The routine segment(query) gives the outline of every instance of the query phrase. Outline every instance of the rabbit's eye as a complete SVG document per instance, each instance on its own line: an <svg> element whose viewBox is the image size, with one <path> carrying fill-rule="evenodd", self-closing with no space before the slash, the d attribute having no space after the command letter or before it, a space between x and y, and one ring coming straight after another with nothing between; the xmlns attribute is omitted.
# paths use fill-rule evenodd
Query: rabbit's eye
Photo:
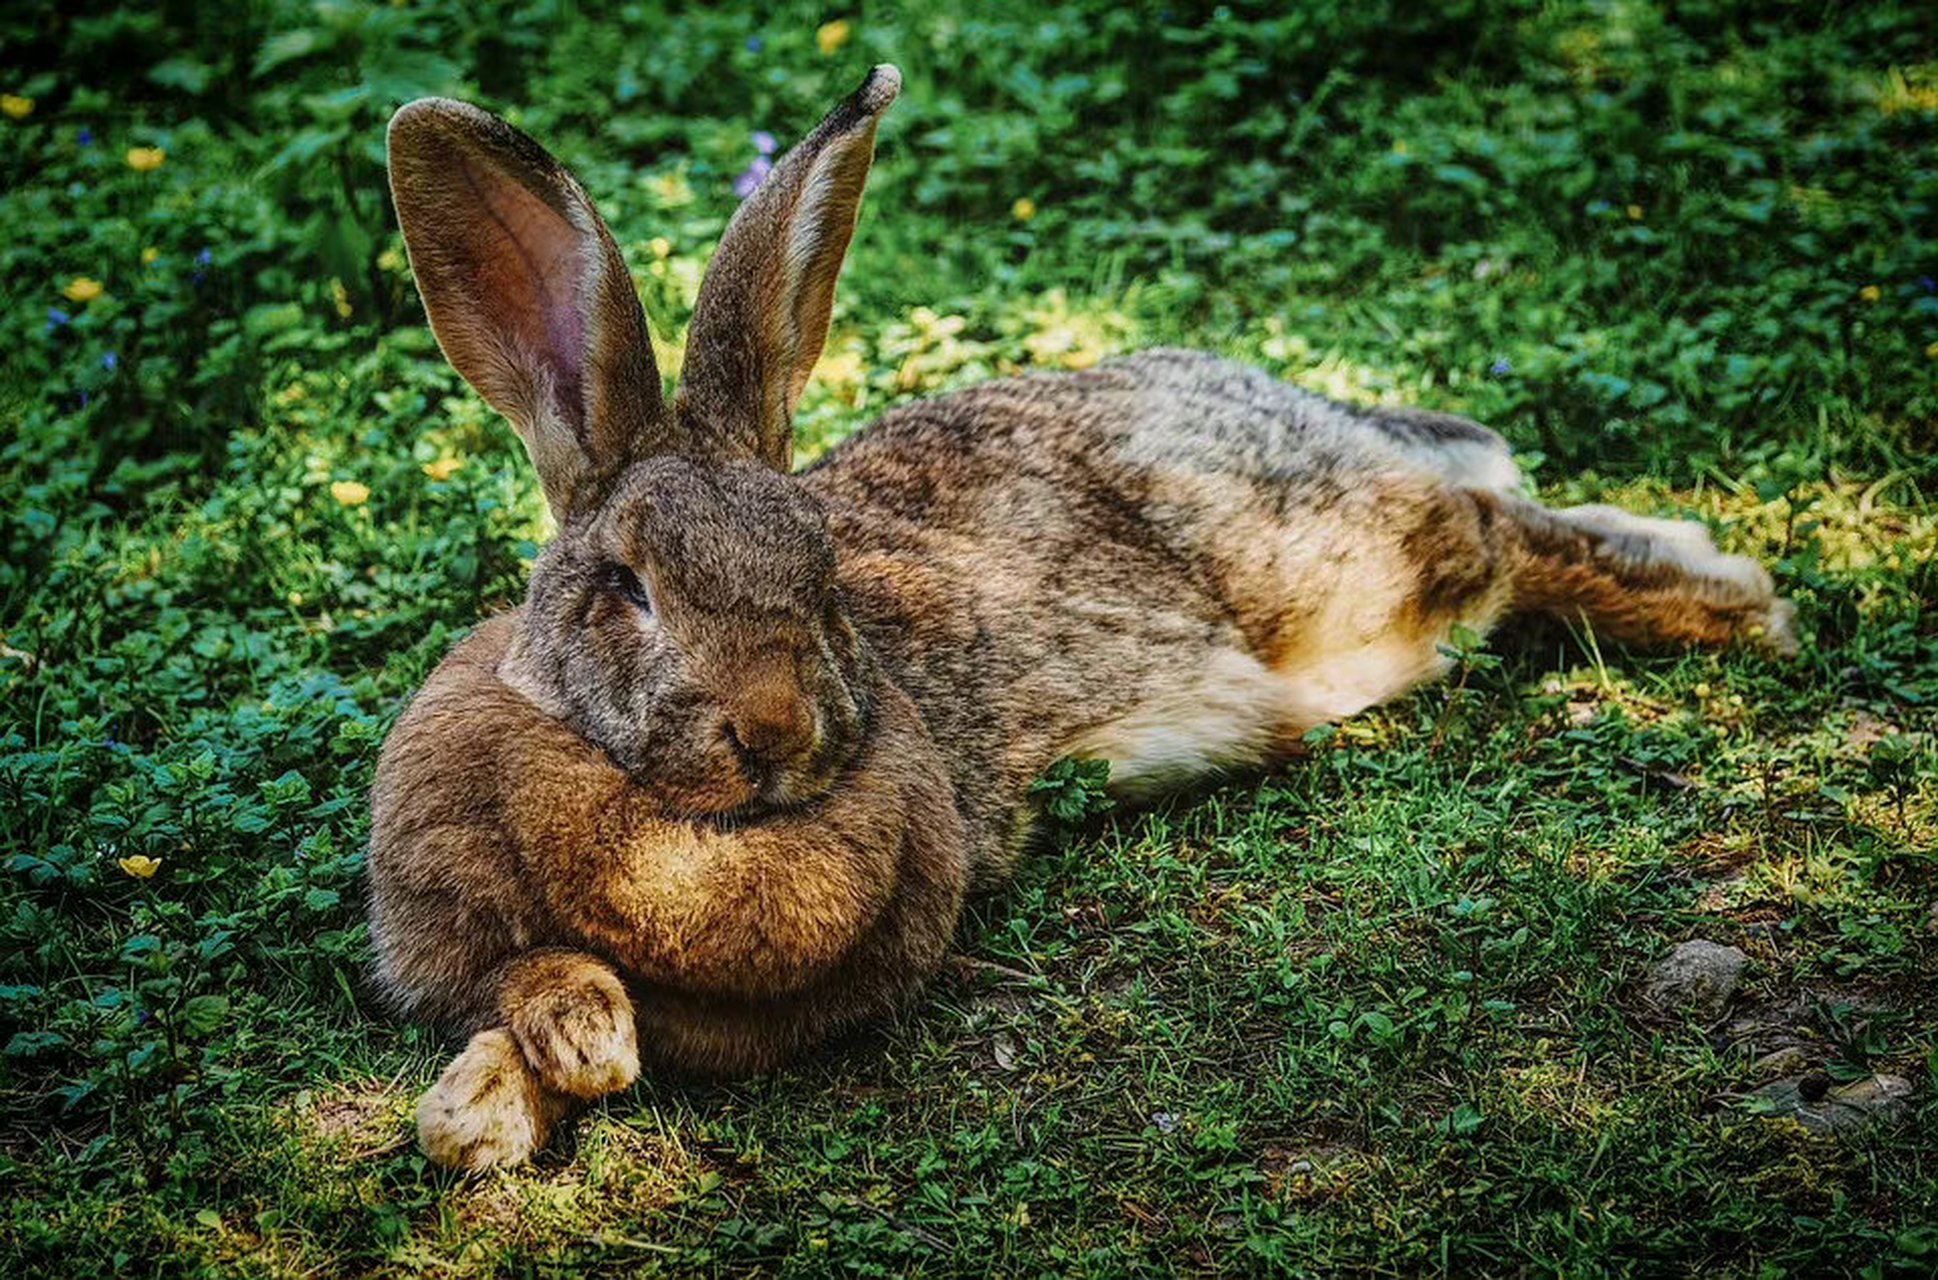
<svg viewBox="0 0 1938 1280"><path fill-rule="evenodd" d="M651 611L651 600L642 582L632 568L614 561L605 566L602 573L602 586L643 611Z"/></svg>

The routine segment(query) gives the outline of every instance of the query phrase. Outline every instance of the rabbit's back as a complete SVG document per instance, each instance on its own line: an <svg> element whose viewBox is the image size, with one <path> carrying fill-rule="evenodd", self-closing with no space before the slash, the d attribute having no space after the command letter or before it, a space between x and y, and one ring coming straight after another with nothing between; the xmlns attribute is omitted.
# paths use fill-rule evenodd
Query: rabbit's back
<svg viewBox="0 0 1938 1280"><path fill-rule="evenodd" d="M896 410L832 453L804 478L828 508L858 616L919 706L955 772L959 800L997 875L1015 848L1028 781L1064 754L1110 758L1115 785L1130 792L1161 791L1220 767L1249 765L1283 753L1308 727L1361 709L1433 673L1442 660L1435 647L1453 619L1498 611L1485 497L1518 481L1500 437L1466 420L1421 412L1367 412L1336 404L1244 366L1192 352L1156 350L1076 373L1005 379Z"/></svg>
<svg viewBox="0 0 1938 1280"><path fill-rule="evenodd" d="M1245 478L1286 508L1320 499L1335 485L1361 483L1365 476L1396 470L1421 470L1441 480L1509 488L1519 481L1499 435L1467 419L1410 408L1363 409L1345 405L1289 384L1255 367L1192 350L1154 349L1107 363L1092 374L1066 379L1050 374L1045 383L1064 383L1064 392L1110 404L1120 426L1111 435L1116 457L1127 468ZM1084 378L1092 377L1106 389L1091 386Z"/></svg>

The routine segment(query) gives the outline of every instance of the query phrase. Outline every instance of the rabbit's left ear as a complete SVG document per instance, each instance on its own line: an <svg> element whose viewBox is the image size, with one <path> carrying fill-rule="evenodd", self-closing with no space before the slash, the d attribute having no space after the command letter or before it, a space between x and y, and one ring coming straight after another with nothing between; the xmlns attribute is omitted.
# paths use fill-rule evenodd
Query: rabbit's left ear
<svg viewBox="0 0 1938 1280"><path fill-rule="evenodd" d="M785 157L731 219L699 292L675 411L686 446L717 458L754 457L785 473L791 466L792 415L824 346L831 318L834 286L852 235L872 158L878 120L900 91L900 74L894 66L876 65L861 86Z"/></svg>

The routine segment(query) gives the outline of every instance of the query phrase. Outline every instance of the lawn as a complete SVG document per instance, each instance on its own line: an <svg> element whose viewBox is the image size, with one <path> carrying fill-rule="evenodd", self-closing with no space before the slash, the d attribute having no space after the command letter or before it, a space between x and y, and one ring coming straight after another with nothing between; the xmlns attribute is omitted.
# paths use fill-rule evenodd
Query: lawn
<svg viewBox="0 0 1938 1280"><path fill-rule="evenodd" d="M0 1274L1122 1274L1933 1275L1938 1259L1938 10L1913 0L1842 6L1655 0L1416 4L693 6L259 0L121 7L25 0L0 13L0 1190ZM879 60L904 71L800 436L809 457L894 403L1030 367L1076 367L1160 341L1215 349L1342 399L1459 411L1502 430L1546 497L1705 519L1725 547L1764 559L1801 611L1802 655L1636 655L1564 629L1523 629L1460 653L1453 680L1313 737L1298 761L1146 811L1099 813L1074 773L1045 793L1070 820L969 916L953 964L916 1008L764 1079L724 1086L652 1079L586 1114L532 1166L471 1178L436 1171L415 1150L409 1110L452 1046L386 1020L370 989L360 876L375 752L404 701L457 635L517 598L547 517L512 433L445 367L422 319L384 188L383 122L400 101L435 91L480 101L541 138L578 172L612 224L672 370L706 259L770 133L784 147ZM1646 1000L1651 966L1693 937L1741 949L1742 983L1720 1013ZM1827 1135L1782 1100L1884 1080L1910 1098Z"/></svg>

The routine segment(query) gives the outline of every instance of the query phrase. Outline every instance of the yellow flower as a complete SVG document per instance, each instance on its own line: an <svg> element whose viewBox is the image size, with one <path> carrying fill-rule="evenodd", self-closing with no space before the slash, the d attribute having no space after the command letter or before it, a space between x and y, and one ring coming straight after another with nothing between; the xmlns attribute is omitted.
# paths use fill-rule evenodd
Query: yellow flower
<svg viewBox="0 0 1938 1280"><path fill-rule="evenodd" d="M1636 204L1631 204L1626 207L1626 215L1631 220L1640 220L1644 217L1644 212L1641 206Z"/></svg>
<svg viewBox="0 0 1938 1280"><path fill-rule="evenodd" d="M670 241L663 237L655 237L649 243L650 250L656 259L664 259L670 256L672 249Z"/></svg>
<svg viewBox="0 0 1938 1280"><path fill-rule="evenodd" d="M460 458L446 456L422 465L421 469L431 480L441 482L446 481L464 465Z"/></svg>
<svg viewBox="0 0 1938 1280"><path fill-rule="evenodd" d="M683 174L676 172L651 175L644 184L653 194L660 204L667 207L679 207L692 202L694 198L692 187Z"/></svg>
<svg viewBox="0 0 1938 1280"><path fill-rule="evenodd" d="M35 106L34 98L7 94L0 96L0 111L10 118L17 120L23 119L32 114Z"/></svg>
<svg viewBox="0 0 1938 1280"><path fill-rule="evenodd" d="M1015 200L1011 208L1012 218L1022 222L1028 222L1036 216L1037 208L1032 199L1026 197Z"/></svg>
<svg viewBox="0 0 1938 1280"><path fill-rule="evenodd" d="M86 303L98 298L104 291L104 286L97 280L83 276L72 279L62 290L65 297L76 303Z"/></svg>
<svg viewBox="0 0 1938 1280"><path fill-rule="evenodd" d="M1925 350L1926 356L1931 359L1938 360L1938 340L1927 346Z"/></svg>
<svg viewBox="0 0 1938 1280"><path fill-rule="evenodd" d="M364 484L354 481L340 481L330 484L330 494L343 507L355 507L366 503L370 496L370 490Z"/></svg>
<svg viewBox="0 0 1938 1280"><path fill-rule="evenodd" d="M118 860L119 867L129 876L140 879L150 879L156 874L162 864L160 860L144 855L135 855Z"/></svg>
<svg viewBox="0 0 1938 1280"><path fill-rule="evenodd" d="M160 167L165 162L166 154L164 149L156 147L135 147L128 150L125 157L127 165L138 172L150 172Z"/></svg>
<svg viewBox="0 0 1938 1280"><path fill-rule="evenodd" d="M396 272L401 271L405 264L405 257L393 246L385 249L377 258L376 265L382 270L388 272Z"/></svg>
<svg viewBox="0 0 1938 1280"><path fill-rule="evenodd" d="M817 29L815 39L820 52L824 57L831 56L848 41L852 32L851 25L846 19L838 19L824 24Z"/></svg>
<svg viewBox="0 0 1938 1280"><path fill-rule="evenodd" d="M852 348L825 353L813 368L812 380L838 399L852 407L857 406L866 387L866 366L861 355Z"/></svg>
<svg viewBox="0 0 1938 1280"><path fill-rule="evenodd" d="M330 285L335 309L341 318L348 319L353 315L353 307L346 287L340 278L332 278Z"/></svg>
<svg viewBox="0 0 1938 1280"><path fill-rule="evenodd" d="M1880 287L1876 285L1867 285L1859 290L1859 297L1867 303L1877 303L1882 296Z"/></svg>
<svg viewBox="0 0 1938 1280"><path fill-rule="evenodd" d="M159 259L160 253L158 248L152 246L142 249L139 260L145 265L151 265Z"/></svg>

